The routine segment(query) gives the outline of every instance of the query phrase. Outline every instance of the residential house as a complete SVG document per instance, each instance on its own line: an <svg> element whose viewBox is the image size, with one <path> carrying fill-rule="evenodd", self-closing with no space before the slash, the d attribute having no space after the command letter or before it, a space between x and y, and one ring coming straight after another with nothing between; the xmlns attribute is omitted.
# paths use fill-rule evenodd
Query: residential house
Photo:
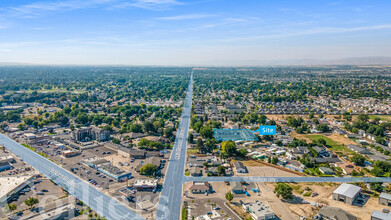
<svg viewBox="0 0 391 220"><path fill-rule="evenodd" d="M335 174L334 171L327 167L319 167L319 171L323 173L323 174L330 175L334 175Z"/></svg>
<svg viewBox="0 0 391 220"><path fill-rule="evenodd" d="M346 211L341 208L334 207L328 206L323 206L318 212L316 216L315 215L315 219L334 220L357 220L358 218L350 213Z"/></svg>
<svg viewBox="0 0 391 220"><path fill-rule="evenodd" d="M230 187L233 194L244 194L245 192L245 191L242 186L240 182L230 182Z"/></svg>
<svg viewBox="0 0 391 220"><path fill-rule="evenodd" d="M347 145L348 148L357 153L362 154L372 154L369 150L358 145L348 144L350 145Z"/></svg>
<svg viewBox="0 0 391 220"><path fill-rule="evenodd" d="M236 168L237 173L247 173L247 169L246 166L244 166L242 162L238 161L237 160L234 164L235 170Z"/></svg>
<svg viewBox="0 0 391 220"><path fill-rule="evenodd" d="M298 161L293 160L289 160L285 167L289 169L301 172L304 172L305 168L306 168L305 165L302 164Z"/></svg>
<svg viewBox="0 0 391 220"><path fill-rule="evenodd" d="M199 167L191 167L189 171L190 171L190 175L193 176L202 176L202 169Z"/></svg>

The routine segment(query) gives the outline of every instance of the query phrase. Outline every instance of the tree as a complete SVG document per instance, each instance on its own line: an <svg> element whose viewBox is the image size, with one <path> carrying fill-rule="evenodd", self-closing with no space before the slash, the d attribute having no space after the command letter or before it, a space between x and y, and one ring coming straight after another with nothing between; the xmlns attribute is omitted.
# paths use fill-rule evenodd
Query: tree
<svg viewBox="0 0 391 220"><path fill-rule="evenodd" d="M237 153L236 152L237 148L235 142L231 141L226 141L222 142L222 152L225 153L229 156L232 156Z"/></svg>
<svg viewBox="0 0 391 220"><path fill-rule="evenodd" d="M149 142L151 142L149 140L145 138L141 138L139 142L138 141L138 146L141 147L149 146Z"/></svg>
<svg viewBox="0 0 391 220"><path fill-rule="evenodd" d="M194 141L194 136L191 132L188 137L188 141L189 143L193 143Z"/></svg>
<svg viewBox="0 0 391 220"><path fill-rule="evenodd" d="M169 128L164 129L164 136L167 138L171 138L173 135L173 133L175 129L171 127L167 127Z"/></svg>
<svg viewBox="0 0 391 220"><path fill-rule="evenodd" d="M352 176L358 176L359 174L356 170L352 170L351 175Z"/></svg>
<svg viewBox="0 0 391 220"><path fill-rule="evenodd" d="M247 154L248 153L246 149L242 148L243 149L239 149L237 152L237 154L243 157L245 157Z"/></svg>
<svg viewBox="0 0 391 220"><path fill-rule="evenodd" d="M370 185L370 189L375 191L379 192L379 193L383 191L383 188L382 184L384 183L378 182L371 182Z"/></svg>
<svg viewBox="0 0 391 220"><path fill-rule="evenodd" d="M75 121L80 124L86 124L88 121L88 117L85 113L81 112L79 113L78 114L75 120Z"/></svg>
<svg viewBox="0 0 391 220"><path fill-rule="evenodd" d="M148 164L144 165L144 166L140 168L140 173L143 175L151 176L155 174L158 169L159 168L155 165L151 164Z"/></svg>
<svg viewBox="0 0 391 220"><path fill-rule="evenodd" d="M148 133L149 132L155 132L155 129L152 122L150 121L146 121L143 123L143 127L144 131Z"/></svg>
<svg viewBox="0 0 391 220"><path fill-rule="evenodd" d="M26 124L22 123L18 124L17 128L22 131L25 130L26 130Z"/></svg>
<svg viewBox="0 0 391 220"><path fill-rule="evenodd" d="M366 114L361 114L358 116L358 120L365 122L367 122L369 120L369 116Z"/></svg>
<svg viewBox="0 0 391 220"><path fill-rule="evenodd" d="M30 210L34 205L39 203L39 200L36 198L30 197L24 201L25 204L30 207Z"/></svg>
<svg viewBox="0 0 391 220"><path fill-rule="evenodd" d="M205 138L207 139L210 138L210 139L213 138L214 133L212 128L209 126L204 126L206 127L202 127L200 130L200 135Z"/></svg>
<svg viewBox="0 0 391 220"><path fill-rule="evenodd" d="M196 147L200 153L205 153L205 145L202 139L203 138L198 138L197 140Z"/></svg>
<svg viewBox="0 0 391 220"><path fill-rule="evenodd" d="M323 133L331 131L330 130L330 129L328 125L324 124L320 124L316 127L316 131L317 130Z"/></svg>
<svg viewBox="0 0 391 220"><path fill-rule="evenodd" d="M292 187L285 183L278 183L275 189L274 188L274 193L278 196L276 197L280 197L280 196L285 199L291 199L293 197L292 190L293 190Z"/></svg>
<svg viewBox="0 0 391 220"><path fill-rule="evenodd" d="M360 154L358 154L354 155L351 159L351 160L355 165L360 166L364 166L365 158L365 157Z"/></svg>
<svg viewBox="0 0 391 220"><path fill-rule="evenodd" d="M371 170L371 174L372 174L377 177L382 177L384 175L384 171L380 168L379 167L375 167Z"/></svg>
<svg viewBox="0 0 391 220"><path fill-rule="evenodd" d="M11 212L17 209L17 206L13 203L9 203L11 204L8 204L5 206L6 210L6 212Z"/></svg>
<svg viewBox="0 0 391 220"><path fill-rule="evenodd" d="M112 142L115 144L120 144L121 142L119 139L113 138Z"/></svg>
<svg viewBox="0 0 391 220"><path fill-rule="evenodd" d="M321 138L320 137L317 141L320 145L325 146L327 143L325 139Z"/></svg>
<svg viewBox="0 0 391 220"><path fill-rule="evenodd" d="M218 166L217 170L218 168L218 174L224 176L225 176L226 172L225 171L225 167L221 166Z"/></svg>
<svg viewBox="0 0 391 220"><path fill-rule="evenodd" d="M230 202L233 200L234 196L231 192L232 191L228 191L225 195L225 198Z"/></svg>

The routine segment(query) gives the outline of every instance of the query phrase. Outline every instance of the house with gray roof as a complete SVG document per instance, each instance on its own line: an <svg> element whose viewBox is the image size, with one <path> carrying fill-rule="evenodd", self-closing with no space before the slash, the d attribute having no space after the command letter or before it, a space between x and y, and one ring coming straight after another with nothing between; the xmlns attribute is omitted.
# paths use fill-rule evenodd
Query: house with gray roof
<svg viewBox="0 0 391 220"><path fill-rule="evenodd" d="M247 169L242 162L238 161L237 160L234 164L235 168L238 174L239 173L247 173Z"/></svg>
<svg viewBox="0 0 391 220"><path fill-rule="evenodd" d="M327 167L319 167L320 172L324 173L322 174L330 175L334 175L335 174L334 171Z"/></svg>
<svg viewBox="0 0 391 220"><path fill-rule="evenodd" d="M362 154L372 154L369 150L365 148L358 145L348 144L350 145L347 145L348 148L357 153Z"/></svg>
<svg viewBox="0 0 391 220"><path fill-rule="evenodd" d="M319 211L317 215L315 216L319 217L314 219L336 220L357 220L357 217L346 211L340 208L327 206L323 206Z"/></svg>
<svg viewBox="0 0 391 220"><path fill-rule="evenodd" d="M240 182L230 182L230 187L233 194L244 194L245 192Z"/></svg>

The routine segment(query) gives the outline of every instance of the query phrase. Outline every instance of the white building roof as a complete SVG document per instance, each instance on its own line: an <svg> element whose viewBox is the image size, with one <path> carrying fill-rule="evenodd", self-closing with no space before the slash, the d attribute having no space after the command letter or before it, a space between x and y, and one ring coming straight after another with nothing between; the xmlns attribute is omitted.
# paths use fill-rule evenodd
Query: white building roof
<svg viewBox="0 0 391 220"><path fill-rule="evenodd" d="M260 217L265 217L263 218L268 219L271 217L275 215L275 214L268 204L257 201L256 201L253 203L243 205L249 210L252 215L254 215L259 218Z"/></svg>
<svg viewBox="0 0 391 220"><path fill-rule="evenodd" d="M158 181L159 180L153 179L136 179L136 181L134 183L134 187L153 187L157 185Z"/></svg>
<svg viewBox="0 0 391 220"><path fill-rule="evenodd" d="M333 193L334 193L346 196L346 197L353 198L357 193L361 191L361 187L350 184L344 183L338 187Z"/></svg>
<svg viewBox="0 0 391 220"><path fill-rule="evenodd" d="M383 198L389 200L391 200L391 194L385 193L384 192L380 194L379 198Z"/></svg>
<svg viewBox="0 0 391 220"><path fill-rule="evenodd" d="M373 212L371 216L372 217L377 218L375 219L387 220L391 219L391 213L384 213L376 210L374 211Z"/></svg>

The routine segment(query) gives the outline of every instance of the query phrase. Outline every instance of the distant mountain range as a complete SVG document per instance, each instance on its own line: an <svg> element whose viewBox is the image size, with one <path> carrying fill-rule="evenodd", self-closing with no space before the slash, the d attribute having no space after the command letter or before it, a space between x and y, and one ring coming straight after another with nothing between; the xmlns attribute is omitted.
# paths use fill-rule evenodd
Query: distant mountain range
<svg viewBox="0 0 391 220"><path fill-rule="evenodd" d="M339 59L330 59L326 60L318 59L309 59L275 60L223 60L212 60L207 63L207 65L212 66L216 65L219 66L273 66L284 65L288 66L293 65L391 65L391 57L380 56L372 57L354 57Z"/></svg>
<svg viewBox="0 0 391 220"><path fill-rule="evenodd" d="M379 56L377 57L353 57L340 59L326 60L304 60L303 59L302 64L309 65L314 65L318 64L323 65L391 65L391 57Z"/></svg>

